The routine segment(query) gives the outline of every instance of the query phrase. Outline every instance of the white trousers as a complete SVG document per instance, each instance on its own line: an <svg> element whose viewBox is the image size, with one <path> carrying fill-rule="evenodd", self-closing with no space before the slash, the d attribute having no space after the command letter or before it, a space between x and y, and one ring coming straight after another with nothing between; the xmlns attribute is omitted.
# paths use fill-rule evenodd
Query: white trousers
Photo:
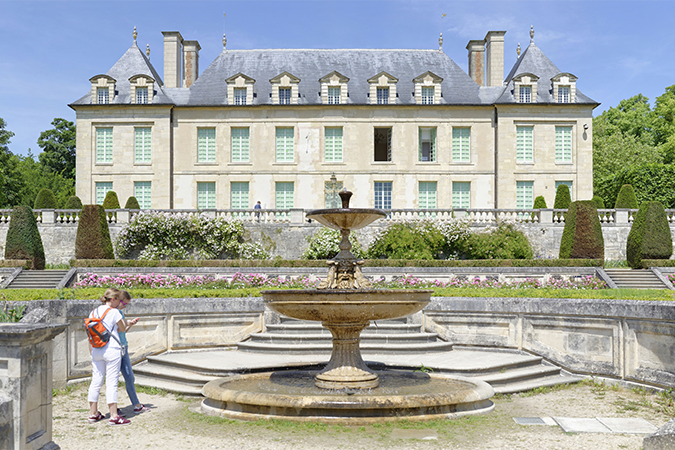
<svg viewBox="0 0 675 450"><path fill-rule="evenodd" d="M112 347L109 343L106 347L92 350L92 363L93 367L92 374L92 379L88 393L88 402L98 402L99 395L105 378L106 388L106 400L108 404L117 403L117 394L121 360L121 349L118 347Z"/></svg>

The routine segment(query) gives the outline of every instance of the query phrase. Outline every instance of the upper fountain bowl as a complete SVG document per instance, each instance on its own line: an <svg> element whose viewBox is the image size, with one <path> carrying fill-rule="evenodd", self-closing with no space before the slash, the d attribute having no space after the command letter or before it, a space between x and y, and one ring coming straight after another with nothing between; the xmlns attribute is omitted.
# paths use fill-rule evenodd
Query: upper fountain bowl
<svg viewBox="0 0 675 450"><path fill-rule="evenodd" d="M337 209L329 209L315 210L310 212L305 216L309 219L315 220L325 226L334 229L339 230L343 229L354 230L363 228L377 220L387 216L382 210L374 209L337 208L335 208Z"/></svg>

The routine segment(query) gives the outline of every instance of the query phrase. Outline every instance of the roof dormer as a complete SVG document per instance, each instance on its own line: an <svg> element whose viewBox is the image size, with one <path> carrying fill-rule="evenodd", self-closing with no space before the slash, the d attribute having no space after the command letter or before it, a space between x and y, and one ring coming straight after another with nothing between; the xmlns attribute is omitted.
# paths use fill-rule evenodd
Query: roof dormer
<svg viewBox="0 0 675 450"><path fill-rule="evenodd" d="M327 75L319 79L321 86L321 96L323 104L342 104L347 102L348 94L348 85L349 79L335 70Z"/></svg>
<svg viewBox="0 0 675 450"><path fill-rule="evenodd" d="M371 104L395 104L397 95L396 88L398 80L397 78L383 71L367 80L370 85L369 94Z"/></svg>
<svg viewBox="0 0 675 450"><path fill-rule="evenodd" d="M300 79L293 75L287 72L283 72L270 80L269 80L272 87L271 93L272 103L276 105L282 104L297 104L299 94L298 87Z"/></svg>
<svg viewBox="0 0 675 450"><path fill-rule="evenodd" d="M537 98L537 84L539 77L531 73L521 73L513 78L514 84L514 96L518 103L535 103Z"/></svg>
<svg viewBox="0 0 675 450"><path fill-rule="evenodd" d="M102 74L90 78L91 86L91 104L107 104L111 103L115 96L116 80L108 75Z"/></svg>
<svg viewBox="0 0 675 450"><path fill-rule="evenodd" d="M414 87L414 94L417 104L441 104L441 84L444 79L429 71L424 73L413 79Z"/></svg>
<svg viewBox="0 0 675 450"><path fill-rule="evenodd" d="M130 99L132 104L151 104L154 96L154 88L155 80L150 76L142 74L138 74L129 78L130 86Z"/></svg>
<svg viewBox="0 0 675 450"><path fill-rule="evenodd" d="M552 93L554 102L561 103L574 103L576 96L576 82L578 78L572 74L568 73L560 73L551 78L552 86Z"/></svg>
<svg viewBox="0 0 675 450"><path fill-rule="evenodd" d="M255 82L254 79L242 73L237 73L237 74L227 79L226 80L228 92L227 90L228 105L249 105L253 104L254 94L253 90Z"/></svg>

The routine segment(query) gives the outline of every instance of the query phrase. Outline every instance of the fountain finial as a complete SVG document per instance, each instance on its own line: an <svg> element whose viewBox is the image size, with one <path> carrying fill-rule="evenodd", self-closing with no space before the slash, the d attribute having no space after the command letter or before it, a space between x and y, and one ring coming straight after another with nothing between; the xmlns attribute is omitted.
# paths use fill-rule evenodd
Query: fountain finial
<svg viewBox="0 0 675 450"><path fill-rule="evenodd" d="M342 208L344 209L348 209L351 196L353 195L353 193L344 189L337 194L340 196L342 203Z"/></svg>

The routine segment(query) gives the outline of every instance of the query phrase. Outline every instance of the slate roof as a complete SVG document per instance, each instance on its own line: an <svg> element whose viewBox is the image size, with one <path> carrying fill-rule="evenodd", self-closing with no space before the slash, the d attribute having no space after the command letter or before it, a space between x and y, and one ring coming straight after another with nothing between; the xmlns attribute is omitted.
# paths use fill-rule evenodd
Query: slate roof
<svg viewBox="0 0 675 450"><path fill-rule="evenodd" d="M532 42L530 44L520 56L505 79L506 87L501 96L494 102L498 104L511 103L517 103L514 91L514 83L513 78L521 74L527 73L531 73L539 77L537 84L537 103L555 103L556 101L553 96L551 78L561 73L555 64ZM597 104L597 102L582 94L577 87L575 103L580 104Z"/></svg>

